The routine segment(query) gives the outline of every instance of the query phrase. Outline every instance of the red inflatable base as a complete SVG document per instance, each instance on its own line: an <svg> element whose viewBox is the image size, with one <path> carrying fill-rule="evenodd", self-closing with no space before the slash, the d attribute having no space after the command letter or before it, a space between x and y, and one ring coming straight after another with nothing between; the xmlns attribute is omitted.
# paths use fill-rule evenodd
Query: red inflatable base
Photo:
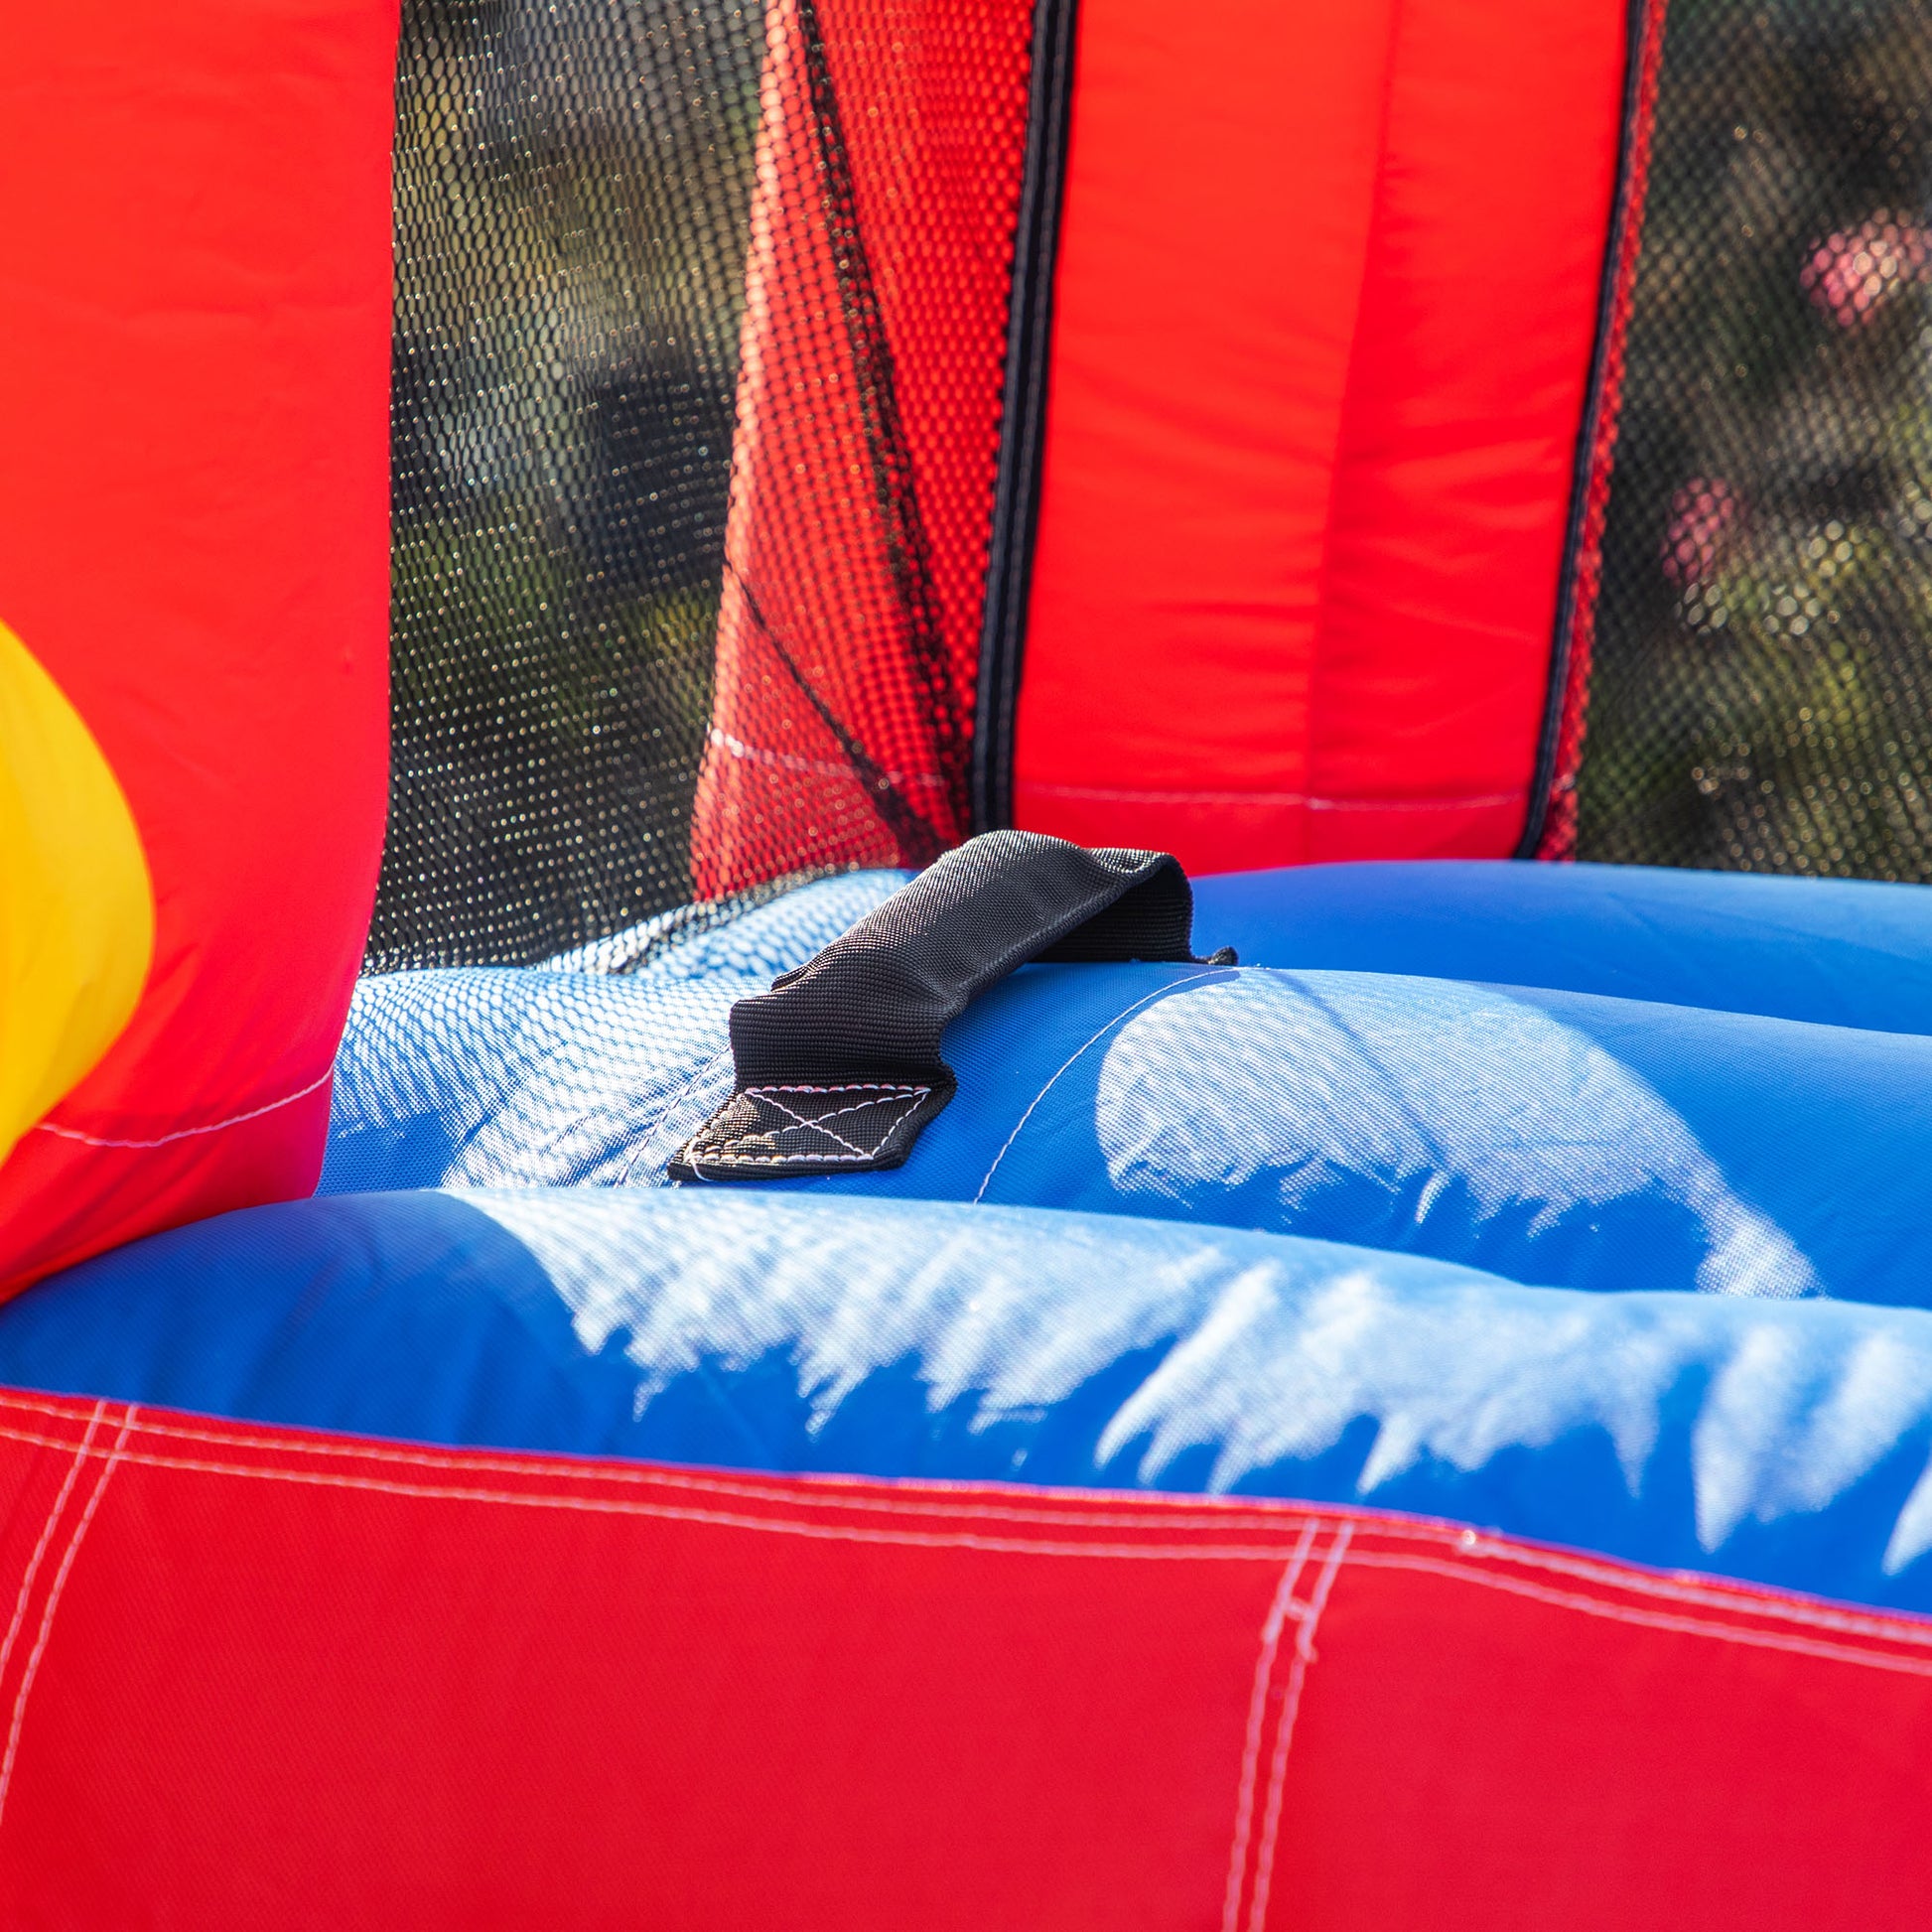
<svg viewBox="0 0 1932 1932"><path fill-rule="evenodd" d="M1335 1509L902 1482L794 1480L387 1446L19 1395L0 1397L0 1918L10 1928L506 1927L1216 1928L1793 1927L1921 1925L1932 1890L1924 1792L1932 1724L1932 1626L1576 1557L1421 1521Z"/></svg>

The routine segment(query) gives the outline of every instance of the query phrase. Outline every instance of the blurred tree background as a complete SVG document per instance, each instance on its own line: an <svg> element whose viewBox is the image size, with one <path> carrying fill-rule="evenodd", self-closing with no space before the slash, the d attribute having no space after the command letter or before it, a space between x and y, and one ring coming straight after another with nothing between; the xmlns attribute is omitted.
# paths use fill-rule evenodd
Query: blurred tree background
<svg viewBox="0 0 1932 1932"><path fill-rule="evenodd" d="M707 727L763 44L760 0L406 0L397 91L392 806L370 964L529 960L629 924L691 896L685 829ZM1605 542L1580 804L1580 855L1590 859L1932 880L1932 0L1672 0Z"/></svg>
<svg viewBox="0 0 1932 1932"><path fill-rule="evenodd" d="M397 90L393 430L392 798L370 965L528 960L616 929L690 897L684 833L707 726L763 43L761 7L710 0L406 0Z"/></svg>
<svg viewBox="0 0 1932 1932"><path fill-rule="evenodd" d="M1580 856L1587 859L1908 880L1932 879L1932 8L1912 0L1672 0L1605 546L1580 805Z"/></svg>

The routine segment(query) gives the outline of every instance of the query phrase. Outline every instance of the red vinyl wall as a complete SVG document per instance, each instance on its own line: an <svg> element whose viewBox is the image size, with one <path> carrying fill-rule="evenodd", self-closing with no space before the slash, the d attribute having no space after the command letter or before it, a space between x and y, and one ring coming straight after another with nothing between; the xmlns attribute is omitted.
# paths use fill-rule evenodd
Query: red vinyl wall
<svg viewBox="0 0 1932 1932"><path fill-rule="evenodd" d="M363 942L381 847L387 783L387 522L390 137L395 0L65 0L0 8L0 613L83 718L129 801L154 888L157 940L142 1005L106 1057L0 1169L0 1290L152 1229L242 1203L307 1193L320 1167L333 1056Z"/></svg>
<svg viewBox="0 0 1932 1932"><path fill-rule="evenodd" d="M1083 0L1058 274L1042 501L1018 727L1015 812L1021 825L1080 840L1166 848L1207 872L1331 858L1507 854L1521 836L1549 677L1559 568L1600 295L1619 139L1626 14L1617 0L1231 0L1211 17L1158 0Z"/></svg>
<svg viewBox="0 0 1932 1932"><path fill-rule="evenodd" d="M1306 1506L951 1484L740 1476L490 1451L440 1451L0 1394L0 1923L19 1928L195 1927L197 1932L631 1928L1099 1932L1626 1932L1651 1925L1742 1932L1922 1927L1932 1879L1923 1791L1932 1714L1932 1638L1924 1622L1622 1566L1400 1516Z"/></svg>

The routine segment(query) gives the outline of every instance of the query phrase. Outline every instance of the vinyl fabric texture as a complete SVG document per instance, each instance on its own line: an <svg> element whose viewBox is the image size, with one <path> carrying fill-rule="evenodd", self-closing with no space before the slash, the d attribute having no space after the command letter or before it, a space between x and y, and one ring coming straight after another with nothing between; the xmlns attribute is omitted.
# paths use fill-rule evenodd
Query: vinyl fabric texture
<svg viewBox="0 0 1932 1932"><path fill-rule="evenodd" d="M1525 1288L1449 1263L1298 1238L1123 1217L718 1188L460 1190L358 1195L245 1210L101 1257L0 1313L0 1380L10 1385L409 1442L767 1471L1286 1499L1388 1509L1870 1604L1932 1611L1932 1311L1832 1302Z"/></svg>
<svg viewBox="0 0 1932 1932"><path fill-rule="evenodd" d="M1126 1213L1311 1236L1449 1260L1535 1286L1924 1302L1930 1292L1909 1230L1932 1142L1932 1038L1596 993L1322 968L1051 964L1024 968L973 1004L942 1040L960 1092L897 1172L782 1182L829 1191ZM738 942L715 932L690 941L721 971L688 971L675 947L638 975L458 970L369 978L359 987L338 1068L326 1192L441 1185L662 1184L670 1158L733 1090L728 1012L822 942L825 909L889 892L894 874L815 885L751 914ZM1594 881L1578 874L1571 958L1595 958L1599 977L1681 995L1691 988L1658 919L1625 918L1635 942L1619 981ZM1739 941L1737 982L1775 984L1765 959L1804 957L1803 902L1782 939L1769 913ZM1197 943L1211 946L1229 924L1265 939L1260 911L1229 912L1209 880L1195 917ZM1905 952L1898 1007L1909 1003L1912 932L1885 925L1882 888L1877 895L1867 953ZM1371 951L1374 937L1331 913L1325 942ZM1404 874L1392 872L1385 934L1403 934ZM1565 954L1563 910L1550 907L1544 957ZM1277 876L1284 907L1292 906L1312 873ZM1489 876L1504 896L1518 869L1497 865ZM1802 901L1812 886L1770 884Z"/></svg>

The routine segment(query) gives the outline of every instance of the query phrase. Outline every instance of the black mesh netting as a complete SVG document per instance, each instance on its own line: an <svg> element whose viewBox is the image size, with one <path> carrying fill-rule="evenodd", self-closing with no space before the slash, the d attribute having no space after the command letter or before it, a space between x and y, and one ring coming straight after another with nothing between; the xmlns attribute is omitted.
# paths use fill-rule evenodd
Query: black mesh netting
<svg viewBox="0 0 1932 1932"><path fill-rule="evenodd" d="M607 4L607 0L413 0L403 9L395 162L397 285L393 390L392 800L370 954L372 965L529 959L600 934L688 897L687 822L708 717L763 37L759 5Z"/></svg>
<svg viewBox="0 0 1932 1932"><path fill-rule="evenodd" d="M1897 879L1932 878L1932 11L1919 0L1673 0L1669 15L1603 561L1580 797L1579 855L1589 859Z"/></svg>
<svg viewBox="0 0 1932 1932"><path fill-rule="evenodd" d="M997 451L1008 272L1025 138L1032 0L405 0L397 98L392 800L370 964L523 962L611 934L684 901L754 893L780 876L925 859L963 833L964 762Z"/></svg>

